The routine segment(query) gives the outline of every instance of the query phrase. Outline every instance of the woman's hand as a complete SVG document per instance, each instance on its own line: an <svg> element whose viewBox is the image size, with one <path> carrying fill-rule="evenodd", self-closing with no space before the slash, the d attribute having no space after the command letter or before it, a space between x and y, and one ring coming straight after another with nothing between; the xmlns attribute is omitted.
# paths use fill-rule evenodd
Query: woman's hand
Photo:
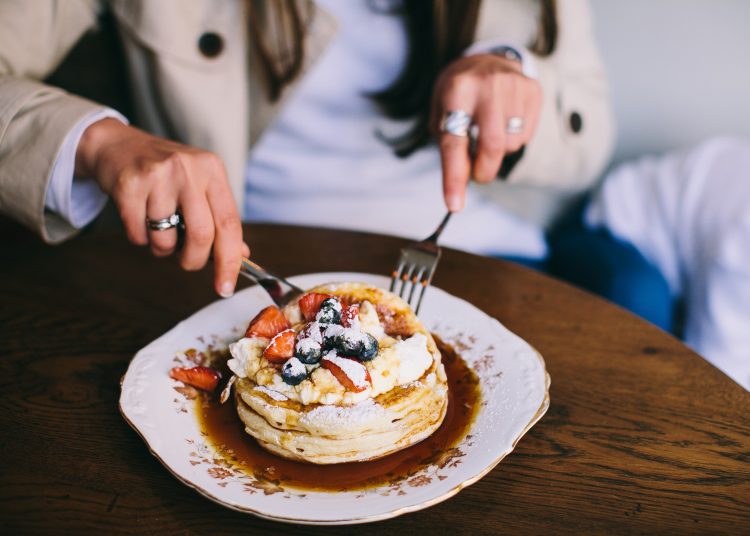
<svg viewBox="0 0 750 536"><path fill-rule="evenodd" d="M178 238L176 229L161 231L147 230L146 219L161 219L173 214L179 209L185 220L185 241L181 256L181 266L187 270L198 270L206 264L213 246L216 292L225 297L233 293L239 272L241 255L249 255L249 250L242 240L241 224L222 162L215 154L154 136L113 119L105 119L91 125L82 136L76 156L76 175L95 178L103 191L112 197L118 208L130 241L138 245L150 244L151 252L157 256L167 256L175 250Z"/></svg>
<svg viewBox="0 0 750 536"><path fill-rule="evenodd" d="M496 178L505 155L517 151L532 138L538 121L542 99L541 87L538 82L523 75L520 63L501 56L490 54L480 54L460 58L449 65L437 79L433 99L431 124L438 137L442 163L444 196L449 211L457 211L463 208L467 183L470 177L484 184ZM469 153L469 138L445 133L438 130L445 112L462 110L470 115L479 132L473 166ZM509 119L514 117L521 118L524 124L520 133L507 133Z"/></svg>

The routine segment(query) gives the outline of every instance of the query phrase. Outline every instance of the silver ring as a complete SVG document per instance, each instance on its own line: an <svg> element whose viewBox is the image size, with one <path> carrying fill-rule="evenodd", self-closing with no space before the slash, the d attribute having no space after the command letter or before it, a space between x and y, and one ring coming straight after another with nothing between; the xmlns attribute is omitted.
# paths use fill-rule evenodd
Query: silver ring
<svg viewBox="0 0 750 536"><path fill-rule="evenodd" d="M519 134L523 132L524 127L525 123L524 119L520 117L515 116L509 118L506 125L506 132L509 134Z"/></svg>
<svg viewBox="0 0 750 536"><path fill-rule="evenodd" d="M177 227L183 223L182 217L179 213L175 213L167 217L160 219L152 220L148 218L146 220L147 226L149 230L158 231L164 231L173 228Z"/></svg>
<svg viewBox="0 0 750 536"><path fill-rule="evenodd" d="M472 117L466 112L462 110L452 110L454 111L449 111L444 114L440 124L440 128L441 132L460 137L468 137L470 129L472 125Z"/></svg>

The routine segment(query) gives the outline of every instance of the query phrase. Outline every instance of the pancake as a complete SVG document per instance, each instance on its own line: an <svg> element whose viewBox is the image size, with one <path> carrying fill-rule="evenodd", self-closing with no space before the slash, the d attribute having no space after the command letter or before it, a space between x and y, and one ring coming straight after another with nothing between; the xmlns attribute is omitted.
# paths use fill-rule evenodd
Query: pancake
<svg viewBox="0 0 750 536"><path fill-rule="evenodd" d="M353 384L326 366L307 365L309 376L297 385L285 384L278 366L258 356L263 346L273 344L267 339L245 338L229 348L235 360L230 366L236 373L239 366L244 376L236 380L234 402L246 431L264 448L282 457L318 464L331 464L370 460L401 450L430 436L441 424L445 416L448 398L447 378L434 340L405 302L392 293L361 283L335 283L312 288L310 292L334 296L345 307L359 307L357 319L352 322L352 328L371 335L378 341L377 355L368 360L351 359L352 367L366 369L370 382L363 387ZM283 310L299 340L310 328L296 302Z"/></svg>

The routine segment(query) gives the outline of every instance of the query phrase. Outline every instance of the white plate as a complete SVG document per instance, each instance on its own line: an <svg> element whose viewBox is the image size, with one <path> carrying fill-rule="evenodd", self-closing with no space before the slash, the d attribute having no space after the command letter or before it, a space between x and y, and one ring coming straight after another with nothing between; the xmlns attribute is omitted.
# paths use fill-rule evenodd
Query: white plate
<svg viewBox="0 0 750 536"><path fill-rule="evenodd" d="M215 457L211 446L201 434L193 405L174 390L181 384L168 378L168 372L186 349L225 345L239 337L253 314L271 302L262 289L254 286L202 309L138 352L123 378L120 406L123 416L144 439L152 453L179 479L212 500L231 508L274 520L306 524L355 524L385 519L428 507L451 497L486 474L514 448L517 442L545 413L549 405L549 378L542 358L531 346L474 306L432 286L425 296L420 317L427 328L455 347L480 378L482 404L468 436L433 464L406 480L363 491L321 492L294 489L260 481ZM389 279L378 275L355 273L321 273L292 277L291 281L303 288L334 281L359 281L387 288Z"/></svg>

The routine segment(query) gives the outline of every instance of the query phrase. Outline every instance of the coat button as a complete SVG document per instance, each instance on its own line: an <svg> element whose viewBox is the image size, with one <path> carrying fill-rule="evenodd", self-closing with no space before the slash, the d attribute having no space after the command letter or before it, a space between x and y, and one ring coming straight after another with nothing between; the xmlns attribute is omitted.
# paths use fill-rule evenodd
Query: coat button
<svg viewBox="0 0 750 536"><path fill-rule="evenodd" d="M581 115L577 112L572 112L569 118L570 127L573 133L578 133L582 130L583 122Z"/></svg>
<svg viewBox="0 0 750 536"><path fill-rule="evenodd" d="M223 40L221 36L214 32L206 32L199 37L198 44L199 51L206 57L213 58L217 56L223 51Z"/></svg>

